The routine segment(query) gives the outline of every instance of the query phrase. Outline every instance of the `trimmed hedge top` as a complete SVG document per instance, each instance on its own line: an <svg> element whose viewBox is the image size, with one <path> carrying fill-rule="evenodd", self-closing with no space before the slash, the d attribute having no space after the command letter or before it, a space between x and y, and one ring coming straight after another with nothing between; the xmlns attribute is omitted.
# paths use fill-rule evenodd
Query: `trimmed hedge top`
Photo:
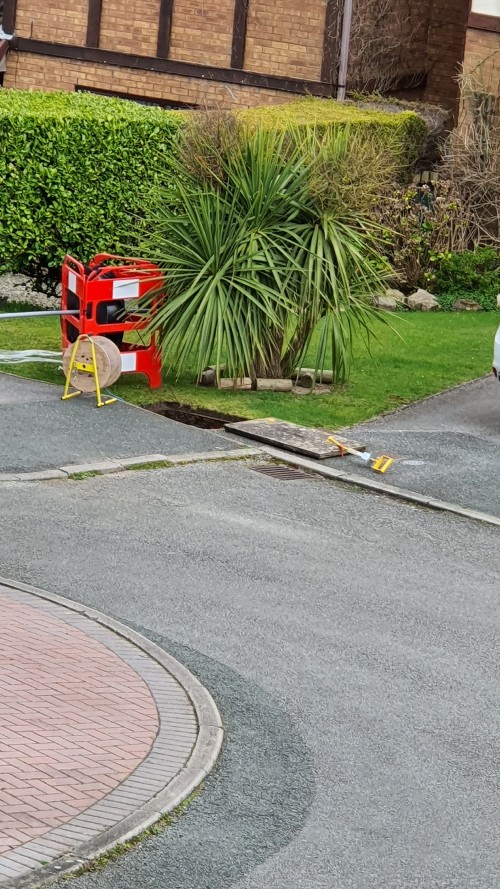
<svg viewBox="0 0 500 889"><path fill-rule="evenodd" d="M126 122L150 123L154 122L163 127L167 120L171 126L177 127L182 125L184 117L183 112L163 110L159 107L142 105L136 102L84 92L58 92L26 91L10 89L0 90L0 118L7 118L31 116L41 119L52 119L81 118L103 121L120 120Z"/></svg>
<svg viewBox="0 0 500 889"><path fill-rule="evenodd" d="M310 97L284 104L247 109L238 113L243 120L280 128L292 125L314 125L325 126L339 124L361 124L378 127L389 127L397 129L407 125L409 121L425 135L426 126L421 117L415 112L406 110L402 111L395 106L395 111L375 110L360 107L354 102L339 102L334 100Z"/></svg>
<svg viewBox="0 0 500 889"><path fill-rule="evenodd" d="M382 145L385 141L398 154L402 181L406 178L418 157L427 134L427 125L421 116L414 111L402 110L394 104L394 110L363 108L353 102L339 102L332 99L324 99L309 97L285 104L249 109L238 113L241 119L252 125L256 125L282 129L290 126L307 127L312 126L321 129L347 126L358 131L369 133L377 138Z"/></svg>

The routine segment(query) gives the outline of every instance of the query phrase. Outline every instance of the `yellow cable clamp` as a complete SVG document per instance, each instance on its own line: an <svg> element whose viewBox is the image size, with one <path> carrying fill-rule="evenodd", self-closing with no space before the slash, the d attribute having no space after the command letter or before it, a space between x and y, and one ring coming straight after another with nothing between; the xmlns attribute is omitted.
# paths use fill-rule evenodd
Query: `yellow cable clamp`
<svg viewBox="0 0 500 889"><path fill-rule="evenodd" d="M326 440L327 443L332 443L338 447L341 456L347 453L360 459L367 464L371 464L371 468L378 473L385 473L394 464L394 459L386 454L375 456L367 452L362 452L347 445L330 435Z"/></svg>

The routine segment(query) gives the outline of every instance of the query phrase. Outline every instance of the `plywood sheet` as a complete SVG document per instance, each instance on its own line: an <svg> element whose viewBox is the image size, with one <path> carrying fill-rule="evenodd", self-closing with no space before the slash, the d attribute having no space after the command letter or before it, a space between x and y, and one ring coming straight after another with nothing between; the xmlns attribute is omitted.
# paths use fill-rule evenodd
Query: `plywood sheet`
<svg viewBox="0 0 500 889"><path fill-rule="evenodd" d="M227 431L276 447L317 459L323 459L340 456L340 449L328 439L332 436L347 446L360 450L364 450L365 446L359 443L345 438L332 430L321 429L302 426L274 418L258 419L226 424Z"/></svg>

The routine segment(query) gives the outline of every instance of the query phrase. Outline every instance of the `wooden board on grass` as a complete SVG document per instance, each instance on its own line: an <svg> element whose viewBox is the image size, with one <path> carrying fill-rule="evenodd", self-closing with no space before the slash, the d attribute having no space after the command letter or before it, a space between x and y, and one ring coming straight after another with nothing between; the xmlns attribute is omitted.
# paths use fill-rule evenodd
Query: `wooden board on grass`
<svg viewBox="0 0 500 889"><path fill-rule="evenodd" d="M341 456L338 446L328 440L332 436L347 446L362 451L367 447L355 441L349 440L333 431L329 430L302 426L274 418L258 419L226 424L225 427L227 431L247 437L266 444L317 459L323 459Z"/></svg>

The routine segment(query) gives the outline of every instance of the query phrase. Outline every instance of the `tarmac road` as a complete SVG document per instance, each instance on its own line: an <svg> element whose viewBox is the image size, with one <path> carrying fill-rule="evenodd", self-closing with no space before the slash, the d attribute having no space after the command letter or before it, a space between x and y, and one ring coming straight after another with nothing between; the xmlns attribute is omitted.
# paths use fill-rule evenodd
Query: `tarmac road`
<svg viewBox="0 0 500 889"><path fill-rule="evenodd" d="M193 669L212 692L226 721L226 743L218 768L182 819L174 826L104 870L77 879L76 889L383 889L496 889L500 883L498 844L499 677L498 530L318 480L284 482L257 475L246 464L220 463L73 481L4 483L0 489L0 573L91 605L140 628Z"/></svg>

